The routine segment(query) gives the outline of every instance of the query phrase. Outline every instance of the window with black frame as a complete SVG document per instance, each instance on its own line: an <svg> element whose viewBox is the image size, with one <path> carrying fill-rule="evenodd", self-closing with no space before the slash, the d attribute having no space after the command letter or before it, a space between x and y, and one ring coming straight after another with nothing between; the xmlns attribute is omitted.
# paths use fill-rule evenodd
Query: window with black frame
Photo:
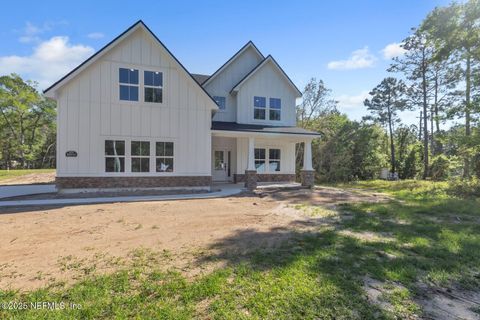
<svg viewBox="0 0 480 320"><path fill-rule="evenodd" d="M105 140L105 172L125 172L125 141L117 140Z"/></svg>
<svg viewBox="0 0 480 320"><path fill-rule="evenodd" d="M131 172L149 172L150 156L150 141L131 141Z"/></svg>

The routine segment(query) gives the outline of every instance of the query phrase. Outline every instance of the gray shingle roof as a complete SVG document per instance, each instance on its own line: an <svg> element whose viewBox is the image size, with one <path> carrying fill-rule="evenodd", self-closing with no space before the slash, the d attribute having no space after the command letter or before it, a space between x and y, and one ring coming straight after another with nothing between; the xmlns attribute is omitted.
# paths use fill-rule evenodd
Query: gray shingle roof
<svg viewBox="0 0 480 320"><path fill-rule="evenodd" d="M196 81L201 85L210 77L209 75L197 74L192 74L194 73L191 74Z"/></svg>

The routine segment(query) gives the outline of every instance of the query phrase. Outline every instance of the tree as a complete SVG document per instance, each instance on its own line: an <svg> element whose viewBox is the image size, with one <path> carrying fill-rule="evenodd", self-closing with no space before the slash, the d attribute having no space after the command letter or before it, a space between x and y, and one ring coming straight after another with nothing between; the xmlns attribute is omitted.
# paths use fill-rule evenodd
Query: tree
<svg viewBox="0 0 480 320"><path fill-rule="evenodd" d="M395 124L399 122L398 112L405 110L407 105L404 97L406 89L404 82L391 77L387 77L369 93L373 98L364 100L364 104L372 114L374 120L387 127L388 129L390 140L390 156L391 172L396 173L395 147L394 138Z"/></svg>
<svg viewBox="0 0 480 320"><path fill-rule="evenodd" d="M31 82L25 82L17 75L13 75L0 77L0 138L1 136L0 148L2 152L4 167L9 168L18 163L21 168L30 168L38 166L42 158L41 153L45 151L45 144L47 140L51 144L52 139L55 135L55 122L56 114L54 101L47 99L40 95Z"/></svg>
<svg viewBox="0 0 480 320"><path fill-rule="evenodd" d="M407 94L408 98L408 102L411 108L418 107L422 108L423 121L422 125L423 135L423 162L424 164L423 179L427 179L429 172L429 145L428 122L428 112L430 111L429 100L432 84L431 78L433 65L434 50L428 41L426 35L419 30L413 29L413 33L403 41L402 47L406 50L405 54L401 57L397 57L393 59L394 61L389 69L392 72L402 72L408 82Z"/></svg>
<svg viewBox="0 0 480 320"><path fill-rule="evenodd" d="M302 96L302 103L297 106L297 125L303 128L309 128L312 121L321 116L336 110L337 102L331 98L331 90L327 88L322 80L318 80L312 77L305 87Z"/></svg>
<svg viewBox="0 0 480 320"><path fill-rule="evenodd" d="M469 138L472 134L472 115L475 111L475 106L473 102L474 91L480 89L474 87L474 75L478 70L478 65L480 61L480 0L470 0L464 3L454 3L447 7L443 7L437 8L431 12L423 22L421 27L423 31L428 33L429 37L434 40L437 51L435 58L438 60L454 59L460 62L463 70L464 94L464 99L461 104L461 107L456 110L456 114L465 118L465 136ZM470 161L467 153L464 159L464 177L470 177Z"/></svg>

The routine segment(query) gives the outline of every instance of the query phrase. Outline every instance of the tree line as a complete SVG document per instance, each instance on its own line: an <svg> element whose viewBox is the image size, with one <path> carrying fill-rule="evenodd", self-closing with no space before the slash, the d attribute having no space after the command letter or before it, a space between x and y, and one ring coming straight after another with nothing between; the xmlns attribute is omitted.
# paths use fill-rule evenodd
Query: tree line
<svg viewBox="0 0 480 320"><path fill-rule="evenodd" d="M388 167L392 176L401 178L444 179L455 176L469 179L473 176L480 177L480 0L470 0L464 3L453 3L448 6L436 8L428 14L419 26L412 28L409 36L402 41L403 55L393 58L387 71L391 74L370 91L370 97L363 102L370 114L361 121L352 121L338 112L336 102L330 98L330 92L321 80L312 79L305 88L302 105L297 106L297 121L300 126L320 132L323 136L315 142L313 155L317 179L321 181L345 181L377 177L382 168ZM418 112L418 124L409 125L402 123L400 112L410 110ZM300 165L301 152L297 152L297 160Z"/></svg>

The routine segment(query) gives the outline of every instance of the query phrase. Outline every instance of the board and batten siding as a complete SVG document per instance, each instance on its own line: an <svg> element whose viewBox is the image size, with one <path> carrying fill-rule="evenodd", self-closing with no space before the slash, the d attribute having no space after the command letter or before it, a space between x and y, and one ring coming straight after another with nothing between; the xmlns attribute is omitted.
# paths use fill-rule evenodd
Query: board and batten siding
<svg viewBox="0 0 480 320"><path fill-rule="evenodd" d="M215 121L235 122L237 113L236 98L230 94L231 89L264 59L251 47L249 47L226 66L220 73L215 76L215 78L204 86L207 91L213 96L222 96L226 98L226 109L217 111L213 119Z"/></svg>
<svg viewBox="0 0 480 320"><path fill-rule="evenodd" d="M142 29L138 29L80 73L59 90L58 95L57 176L64 176L180 175L211 175L211 110L213 102L155 39ZM104 141L109 139L126 140L127 145L129 140L160 141L174 141L174 173L105 173ZM119 101L119 67L134 68L139 70L139 102ZM143 103L143 70L163 72L163 103ZM78 157L66 157L65 153L70 150L77 151Z"/></svg>
<svg viewBox="0 0 480 320"><path fill-rule="evenodd" d="M296 121L295 107L296 105L296 92L289 83L285 80L283 75L273 66L272 62L268 62L248 78L241 86L237 94L237 122L244 124L260 124L284 126L296 126ZM254 96L266 97L267 111L269 104L269 98L281 98L281 121L259 120L254 119Z"/></svg>

